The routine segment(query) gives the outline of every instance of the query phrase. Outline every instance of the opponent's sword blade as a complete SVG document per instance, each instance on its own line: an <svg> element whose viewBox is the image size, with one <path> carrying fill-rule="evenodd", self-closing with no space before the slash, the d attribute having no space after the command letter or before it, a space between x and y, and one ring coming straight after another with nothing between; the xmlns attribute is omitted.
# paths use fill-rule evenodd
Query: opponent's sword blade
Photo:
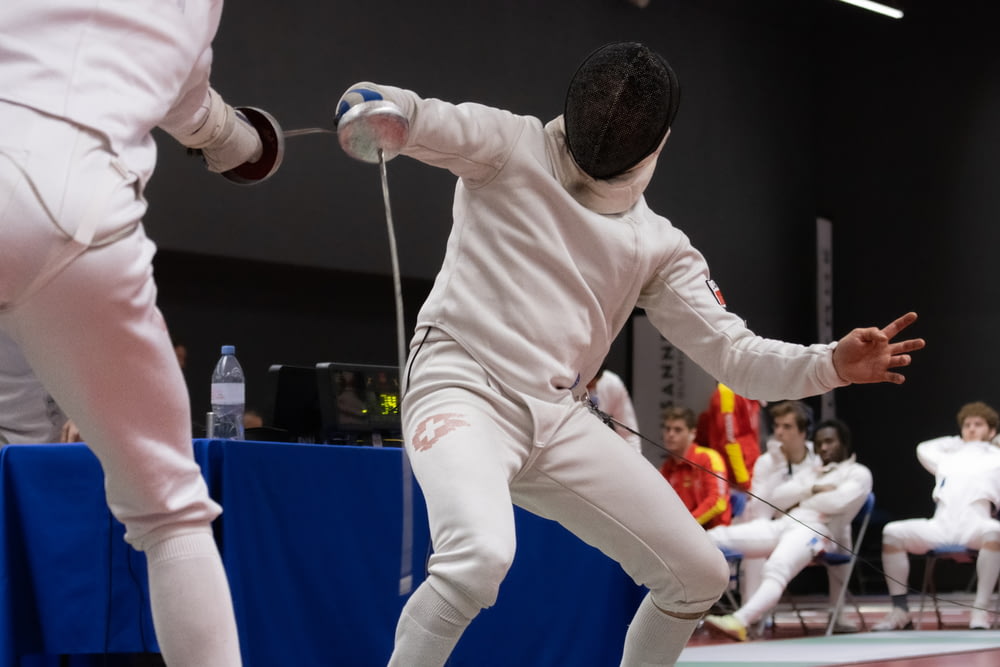
<svg viewBox="0 0 1000 667"><path fill-rule="evenodd" d="M311 128L304 128L284 131L283 134L285 138L314 134L336 134L336 131L330 129L318 127Z"/></svg>

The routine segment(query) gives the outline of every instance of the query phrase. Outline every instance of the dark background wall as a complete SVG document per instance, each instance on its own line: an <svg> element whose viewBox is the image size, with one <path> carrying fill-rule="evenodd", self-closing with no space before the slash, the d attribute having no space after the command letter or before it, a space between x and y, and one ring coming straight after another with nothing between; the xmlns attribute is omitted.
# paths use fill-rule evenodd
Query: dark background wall
<svg viewBox="0 0 1000 667"><path fill-rule="evenodd" d="M999 330L995 273L1000 163L1000 57L992 32L1000 11L991 0L906 1L904 20L896 21L829 0L654 0L643 10L620 0L509 0L489 3L340 1L335 3L246 1L228 3L216 45L214 83L230 103L265 107L288 128L330 126L335 102L350 83L365 79L394 84L452 101L477 101L548 119L560 112L565 85L583 55L604 42L620 39L644 40L669 58L681 79L684 103L646 199L686 232L705 253L729 303L760 334L805 343L816 340L814 220L820 215L834 222L834 333L837 338L855 326L882 325L911 308L922 316L911 332L928 340L903 385L854 387L836 391L838 414L854 426L861 459L874 470L882 519L930 514L930 479L917 465L912 447L926 437L957 432L954 416L961 403L980 399L1000 406L994 340ZM163 249L156 263L163 309L176 337L190 348L189 381L196 412L207 410L208 375L222 343L234 343L250 377L250 402L264 402L261 377L270 363L360 362L395 363L396 343L390 267L377 168L352 161L340 152L332 135L289 138L285 163L271 180L257 187L238 187L205 172L175 144L161 140L161 162L149 190L148 229ZM402 158L388 165L409 322L441 261L449 226L451 175ZM627 372L627 344L612 354L612 367Z"/></svg>

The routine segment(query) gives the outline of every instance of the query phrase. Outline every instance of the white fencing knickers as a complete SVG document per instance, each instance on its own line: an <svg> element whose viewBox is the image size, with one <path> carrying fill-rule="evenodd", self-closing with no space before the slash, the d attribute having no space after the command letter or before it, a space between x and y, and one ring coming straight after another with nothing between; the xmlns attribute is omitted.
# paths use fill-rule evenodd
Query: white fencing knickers
<svg viewBox="0 0 1000 667"><path fill-rule="evenodd" d="M154 622L164 658L171 667L230 667L241 663L229 590L209 524L222 510L210 497L193 453L188 392L162 317L157 307L151 262L155 249L139 222L145 209L134 175L115 161L98 134L16 105L0 103L0 280L0 329L14 340L40 380L75 423L104 468L107 502L114 516L126 525L126 540L147 553Z"/></svg>
<svg viewBox="0 0 1000 667"><path fill-rule="evenodd" d="M561 402L545 402L501 388L459 345L436 332L412 353L403 409L405 442L426 501L434 553L429 560L429 574L440 595L459 609L491 606L515 553L515 535L512 502L541 516L556 521L621 564L634 581L649 588L655 605L668 613L704 613L720 596L728 582L728 568L719 549L710 541L667 482L641 454L622 446L621 438L567 392Z"/></svg>

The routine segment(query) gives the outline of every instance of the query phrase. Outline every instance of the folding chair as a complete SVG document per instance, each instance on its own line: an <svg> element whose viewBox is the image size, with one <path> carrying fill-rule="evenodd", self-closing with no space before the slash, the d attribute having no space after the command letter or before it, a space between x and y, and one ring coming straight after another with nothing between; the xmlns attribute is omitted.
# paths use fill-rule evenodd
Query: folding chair
<svg viewBox="0 0 1000 667"><path fill-rule="evenodd" d="M867 530L874 508L875 498L874 493L869 493L867 499L852 521L852 544L848 553L833 551L819 554L807 567L820 566L827 567L842 566L846 568L841 586L831 611L825 632L826 637L832 635L835 624L838 619L849 594L849 585L853 576L858 556L857 555ZM807 634L807 627L800 608L796 603L793 595L789 597L804 634ZM852 597L851 601L862 624L862 630L867 630L867 624L856 601Z"/></svg>
<svg viewBox="0 0 1000 667"><path fill-rule="evenodd" d="M938 628L942 630L944 626L940 610L936 587L933 574L936 564L943 559L959 563L971 563L974 567L978 555L978 551L959 544L943 545L924 554L925 560L925 565L917 624L918 630L922 625L925 599L928 595L932 600ZM969 585L970 589L974 587L976 582L975 570ZM997 598L995 613L1000 613L1000 597ZM998 590L1000 590L1000 582L998 582Z"/></svg>

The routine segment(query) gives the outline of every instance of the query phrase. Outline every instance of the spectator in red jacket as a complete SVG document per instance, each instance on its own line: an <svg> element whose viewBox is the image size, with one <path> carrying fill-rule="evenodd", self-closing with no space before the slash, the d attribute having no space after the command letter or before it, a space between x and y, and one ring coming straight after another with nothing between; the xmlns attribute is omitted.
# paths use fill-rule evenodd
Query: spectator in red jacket
<svg viewBox="0 0 1000 667"><path fill-rule="evenodd" d="M669 455L659 470L678 494L682 501L698 522L705 528L731 524L731 511L729 485L725 463L717 451L695 444L696 419L694 412L688 408L671 406L664 409L661 419L662 438L663 444Z"/></svg>

